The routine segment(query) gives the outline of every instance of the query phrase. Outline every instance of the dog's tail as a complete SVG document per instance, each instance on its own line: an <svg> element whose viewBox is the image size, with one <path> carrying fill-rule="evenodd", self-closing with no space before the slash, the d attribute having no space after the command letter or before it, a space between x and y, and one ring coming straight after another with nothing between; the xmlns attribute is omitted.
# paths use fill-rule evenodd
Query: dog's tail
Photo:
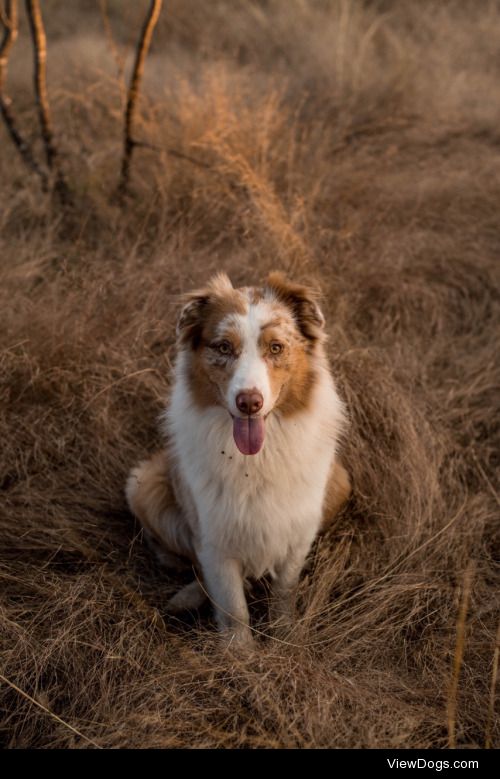
<svg viewBox="0 0 500 779"><path fill-rule="evenodd" d="M146 532L160 548L163 554L170 553L185 558L194 563L196 558L193 546L191 530L176 500L170 478L168 457L166 451L159 451L148 460L143 461L131 471L126 484L125 492L128 504L132 512L141 522Z"/></svg>

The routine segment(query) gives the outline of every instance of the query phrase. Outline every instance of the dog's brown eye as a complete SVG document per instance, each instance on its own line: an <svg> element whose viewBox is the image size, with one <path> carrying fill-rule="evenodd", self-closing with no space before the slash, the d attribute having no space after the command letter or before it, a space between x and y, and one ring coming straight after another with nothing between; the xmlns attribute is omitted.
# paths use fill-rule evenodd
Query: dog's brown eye
<svg viewBox="0 0 500 779"><path fill-rule="evenodd" d="M269 348L271 353L275 355L276 355L282 352L284 347L281 343L277 342L272 342Z"/></svg>
<svg viewBox="0 0 500 779"><path fill-rule="evenodd" d="M227 355L231 354L232 350L231 344L227 341L223 341L218 344L217 345L216 347L219 353L223 355Z"/></svg>

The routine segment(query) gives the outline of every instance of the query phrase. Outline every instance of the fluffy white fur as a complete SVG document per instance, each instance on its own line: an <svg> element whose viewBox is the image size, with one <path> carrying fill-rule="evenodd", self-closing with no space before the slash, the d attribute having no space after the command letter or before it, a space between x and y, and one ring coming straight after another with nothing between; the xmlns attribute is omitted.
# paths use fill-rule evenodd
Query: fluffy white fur
<svg viewBox="0 0 500 779"><path fill-rule="evenodd" d="M275 598L272 617L286 620L290 615L292 593L310 547L320 527L325 490L344 420L344 410L327 367L323 363L319 368L311 408L286 421L274 413L267 419L265 446L256 456L243 456L233 441L231 421L226 410L220 407L201 411L192 400L184 368L185 354L178 357L173 395L165 417L166 431L179 467L185 515L193 531L196 552L202 568L206 585L214 603L220 627L231 631L238 643L249 641L248 614L243 585L244 577L259 578L269 572L275 580Z"/></svg>

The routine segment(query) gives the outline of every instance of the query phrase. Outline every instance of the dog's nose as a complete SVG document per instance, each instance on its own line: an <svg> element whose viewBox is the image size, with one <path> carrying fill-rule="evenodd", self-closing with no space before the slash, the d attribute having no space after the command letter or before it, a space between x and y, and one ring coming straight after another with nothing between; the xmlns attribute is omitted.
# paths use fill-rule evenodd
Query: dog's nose
<svg viewBox="0 0 500 779"><path fill-rule="evenodd" d="M251 390L244 390L239 393L236 398L236 406L241 413L248 415L253 415L257 413L262 409L263 403L263 396L258 390L253 389Z"/></svg>

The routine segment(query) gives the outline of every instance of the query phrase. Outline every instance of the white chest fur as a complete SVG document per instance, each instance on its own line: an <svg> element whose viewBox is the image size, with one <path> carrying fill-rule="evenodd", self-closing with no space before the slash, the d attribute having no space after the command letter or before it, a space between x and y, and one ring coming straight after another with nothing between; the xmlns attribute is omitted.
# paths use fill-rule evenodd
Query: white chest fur
<svg viewBox="0 0 500 779"><path fill-rule="evenodd" d="M257 455L245 456L239 452L233 440L231 418L226 410L216 407L203 410L194 403L185 380L181 355L176 368L176 380L170 404L165 416L165 428L181 475L184 491L188 491L196 510L197 517L190 516L188 507L184 507L196 537L196 543L204 547L208 545L222 555L240 560L247 575L258 578L268 571L273 573L298 545L309 546L317 532L321 520L324 495L339 435L343 426L344 411L327 368L321 367L308 409L285 419L277 412L270 414L266 422L266 435L263 449Z"/></svg>

